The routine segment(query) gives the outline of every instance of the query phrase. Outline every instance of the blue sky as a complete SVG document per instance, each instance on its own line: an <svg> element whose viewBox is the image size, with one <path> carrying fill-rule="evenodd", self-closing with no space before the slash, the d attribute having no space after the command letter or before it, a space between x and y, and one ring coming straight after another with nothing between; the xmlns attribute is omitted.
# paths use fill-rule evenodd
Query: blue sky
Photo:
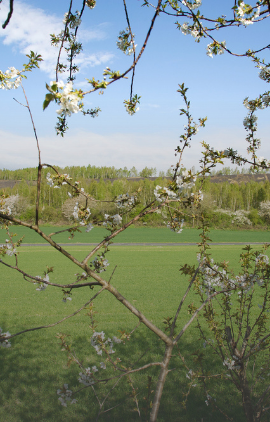
<svg viewBox="0 0 270 422"><path fill-rule="evenodd" d="M57 105L51 104L43 113L42 105L46 92L45 83L55 79L53 71L57 50L50 47L50 32L58 33L62 28L63 16L68 7L69 1L22 1L16 0L13 18L5 30L0 29L1 56L0 69L4 71L11 66L21 69L26 60L24 55L32 49L42 55L44 60L40 70L36 70L23 82L33 114L41 145L42 161L63 166L68 165L87 165L124 167L141 169L146 166L166 171L175 161L174 152L186 121L179 114L179 109L183 107L181 96L177 93L178 85L184 82L189 89L188 94L194 119L207 116L208 120L204 129L200 129L183 161L185 167L197 167L201 149L200 141L204 140L219 150L230 146L245 153L245 133L242 122L247 112L242 103L246 96L254 98L268 89L265 83L258 78L258 70L248 58L237 58L226 54L210 59L206 54L207 39L197 44L190 35L184 35L176 29L174 17L160 15L156 22L149 42L136 70L134 92L141 96L140 111L133 116L126 114L123 101L129 98L130 79L118 81L107 88L103 95L91 94L85 98L85 104L88 108L99 106L102 110L98 118L94 119L76 114L69 119L69 131L63 139L56 135L55 129ZM114 70L124 71L131 63L132 59L115 48L118 32L126 27L122 0L98 0L94 10L86 10L79 34L80 39L83 43L83 55L78 61L81 70L74 85L86 90L85 78L102 79L103 69L107 66ZM0 114L1 118L0 133L1 150L0 167L12 169L37 165L37 155L33 133L27 110L14 101L13 97L23 103L24 99L21 90L1 91ZM237 53L242 53L249 48L262 47L269 42L264 37L268 32L268 21L245 28L231 28L220 30L215 35L219 41L226 40L228 48ZM141 7L143 0L126 0L138 52L143 42L153 13L152 8ZM269 113L267 109L260 112L258 133L262 140L262 156L269 157ZM213 17L223 14L230 16L230 2L204 1L200 11ZM5 20L9 0L3 0L0 6L0 24ZM80 9L81 1L74 0L74 9ZM225 11L220 9L224 3L229 5ZM261 57L269 59L269 54Z"/></svg>

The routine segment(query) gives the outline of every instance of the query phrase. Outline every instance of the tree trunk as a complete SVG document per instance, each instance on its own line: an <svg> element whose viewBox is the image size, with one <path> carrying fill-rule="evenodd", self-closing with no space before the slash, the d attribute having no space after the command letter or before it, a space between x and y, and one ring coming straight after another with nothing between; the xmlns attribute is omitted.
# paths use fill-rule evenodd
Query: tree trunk
<svg viewBox="0 0 270 422"><path fill-rule="evenodd" d="M251 400L250 391L247 380L246 379L245 374L243 374L240 379L242 395L242 401L244 410L246 417L247 422L259 422L257 418L255 418L253 405Z"/></svg>
<svg viewBox="0 0 270 422"><path fill-rule="evenodd" d="M150 416L150 422L156 422L160 404L161 396L162 398L163 389L168 372L168 368L171 357L171 353L173 348L173 344L169 345L167 345L166 348L162 365L159 376L158 382L156 388L154 400Z"/></svg>

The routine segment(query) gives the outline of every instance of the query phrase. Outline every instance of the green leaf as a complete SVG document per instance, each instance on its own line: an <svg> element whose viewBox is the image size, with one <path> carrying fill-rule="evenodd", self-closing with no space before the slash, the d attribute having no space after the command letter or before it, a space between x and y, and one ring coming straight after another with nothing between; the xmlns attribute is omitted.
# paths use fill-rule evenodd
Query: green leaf
<svg viewBox="0 0 270 422"><path fill-rule="evenodd" d="M51 101L52 101L56 98L55 97L53 94L49 93L47 95L46 93L45 99L43 103L43 110L45 110L47 108Z"/></svg>

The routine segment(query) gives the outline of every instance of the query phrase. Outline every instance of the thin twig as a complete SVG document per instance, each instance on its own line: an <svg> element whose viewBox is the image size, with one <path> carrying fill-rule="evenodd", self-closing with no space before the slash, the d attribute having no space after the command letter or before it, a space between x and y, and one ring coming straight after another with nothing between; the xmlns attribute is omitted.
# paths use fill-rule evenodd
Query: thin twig
<svg viewBox="0 0 270 422"><path fill-rule="evenodd" d="M60 46L57 60L56 69L56 82L58 82L58 69L60 61L61 53L63 48L66 35L68 26L68 19L65 24L64 33L62 37L61 45ZM70 4L68 13L68 17L70 15L72 7L72 4L73 0L70 0Z"/></svg>
<svg viewBox="0 0 270 422"><path fill-rule="evenodd" d="M82 310L96 298L105 288L106 287L102 287L95 295L78 310L64 318L54 323L47 325L37 327L29 329L24 330L15 334L11 335L8 337L5 338L10 339L16 336L20 335L24 333L41 329L44 329L49 328L55 326L72 317L79 313Z"/></svg>
<svg viewBox="0 0 270 422"><path fill-rule="evenodd" d="M24 278L34 284L42 282L44 284L55 287L70 289L85 287L99 286L102 285L98 282L92 282L77 284L72 284L74 283L69 284L61 285L63 284L52 283L48 281L46 281L37 276L32 276L28 274L19 268L19 267L8 264L1 259L0 258L0 263L6 266L11 269L13 269L17 271L22 274ZM34 280L35 281L30 281L30 280ZM31 279L29 280L26 279Z"/></svg>
<svg viewBox="0 0 270 422"><path fill-rule="evenodd" d="M2 27L4 30L9 23L13 13L13 10L14 0L10 0L10 9L8 13L8 15L4 23L3 23Z"/></svg>
<svg viewBox="0 0 270 422"><path fill-rule="evenodd" d="M170 336L173 336L174 331L177 319L183 304L194 282L199 271L200 267L200 265L199 265L194 274L184 295L180 302L179 306L175 315L174 319L172 323L170 332Z"/></svg>
<svg viewBox="0 0 270 422"><path fill-rule="evenodd" d="M133 63L135 63L136 59L135 50L135 46L134 39L130 23L127 9L126 2L127 1L123 0L125 12L127 22L130 34L132 46L133 46ZM133 87L135 72L135 66L134 66L132 74L131 84L130 95L130 101L132 101L133 91Z"/></svg>
<svg viewBox="0 0 270 422"><path fill-rule="evenodd" d="M144 43L135 61L125 72L118 77L107 83L107 86L113 83L119 79L121 79L125 77L137 64L141 57L145 49L147 44L154 25L156 19L160 12L160 8L161 6L162 0L159 0L156 9L155 13L151 21L151 24L146 36ZM82 96L95 91L97 90L96 88L89 91L83 92Z"/></svg>

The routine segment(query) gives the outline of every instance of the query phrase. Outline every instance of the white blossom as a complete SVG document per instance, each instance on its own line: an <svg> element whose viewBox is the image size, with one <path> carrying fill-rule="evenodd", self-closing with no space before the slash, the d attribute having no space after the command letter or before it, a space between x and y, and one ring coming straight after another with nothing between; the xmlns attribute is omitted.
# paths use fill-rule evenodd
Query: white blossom
<svg viewBox="0 0 270 422"><path fill-rule="evenodd" d="M104 220L103 224L106 228L110 228L114 225L115 226L120 225L122 222L122 217L118 214L114 214L116 215L111 216L107 214L104 215L105 221Z"/></svg>
<svg viewBox="0 0 270 422"><path fill-rule="evenodd" d="M264 264L268 265L269 263L269 257L266 255L260 254L256 257L255 262L257 264Z"/></svg>
<svg viewBox="0 0 270 422"><path fill-rule="evenodd" d="M0 89L6 89L8 90L13 89L17 89L19 86L21 82L22 78L20 75L20 71L16 69L14 68L16 67L10 67L4 74L0 69Z"/></svg>
<svg viewBox="0 0 270 422"><path fill-rule="evenodd" d="M81 23L80 13L77 11L75 15L68 13L68 12L64 14L63 24L69 23L70 28L74 28L78 27Z"/></svg>
<svg viewBox="0 0 270 422"><path fill-rule="evenodd" d="M51 187L55 186L54 185L54 183L53 178L52 178L50 173L48 172L46 176L47 182L47 184Z"/></svg>
<svg viewBox="0 0 270 422"><path fill-rule="evenodd" d="M107 259L105 259L102 255L101 257L97 257L90 263L92 264L94 268L97 273L102 273L100 272L106 271L107 267L110 265Z"/></svg>
<svg viewBox="0 0 270 422"><path fill-rule="evenodd" d="M94 227L90 222L86 227L86 230L85 230L87 233L91 231Z"/></svg>
<svg viewBox="0 0 270 422"><path fill-rule="evenodd" d="M260 6L258 5L256 10L254 13L252 7L247 4L246 4L243 2L242 1L236 10L236 12L238 16L238 20L245 26L251 25L255 19L259 17L260 13Z"/></svg>
<svg viewBox="0 0 270 422"><path fill-rule="evenodd" d="M126 194L120 194L116 199L116 203L117 207L121 209L122 208L126 208L135 204L135 198L134 196L130 196L127 192Z"/></svg>
<svg viewBox="0 0 270 422"><path fill-rule="evenodd" d="M113 336L113 342L117 344L121 343L123 341L115 336Z"/></svg>
<svg viewBox="0 0 270 422"><path fill-rule="evenodd" d="M191 1L182 0L182 4L192 10L197 8L201 6L202 0L194 0L193 4Z"/></svg>
<svg viewBox="0 0 270 422"><path fill-rule="evenodd" d="M190 369L188 373L186 374L186 378L190 379L196 374Z"/></svg>
<svg viewBox="0 0 270 422"><path fill-rule="evenodd" d="M40 276L36 276L37 279L38 277L41 281L37 284L39 284L39 287L35 289L38 291L42 291L46 289L48 285L47 282L49 282L49 276L47 273L46 275L42 280ZM34 284L36 284L35 282Z"/></svg>
<svg viewBox="0 0 270 422"><path fill-rule="evenodd" d="M210 57L213 58L213 54L215 55L219 55L224 54L224 52L226 47L226 43L227 42L223 41L220 43L214 42L207 45L207 50L206 54Z"/></svg>
<svg viewBox="0 0 270 422"><path fill-rule="evenodd" d="M60 82L52 81L50 83L51 87L52 86L56 85L59 90L62 90L56 94L56 97L60 105L60 109L56 111L59 115L65 114L63 115L68 116L66 115L71 116L72 113L78 113L80 109L80 108L79 104L81 100L80 96L75 92L73 92L73 84L71 81L66 84L64 84L61 80Z"/></svg>
<svg viewBox="0 0 270 422"><path fill-rule="evenodd" d="M77 401L78 400L72 399L72 390L69 390L68 388L68 384L64 384L63 388L57 390L57 395L59 395L60 396L58 400L59 400L62 406L67 407L67 403L69 402L72 404L76 403Z"/></svg>
<svg viewBox="0 0 270 422"><path fill-rule="evenodd" d="M233 370L235 367L235 360L229 359L230 358L226 359L225 359L223 363L223 365L227 367L229 370Z"/></svg>
<svg viewBox="0 0 270 422"><path fill-rule="evenodd" d="M6 245L7 249L6 248L6 253L8 256L12 256L17 253L17 251L12 244L10 244L10 243Z"/></svg>
<svg viewBox="0 0 270 422"><path fill-rule="evenodd" d="M188 22L183 22L185 23L181 25L180 28L181 32L185 35L190 34L191 32L190 28L188 24Z"/></svg>
<svg viewBox="0 0 270 422"><path fill-rule="evenodd" d="M11 346L11 344L8 339L9 338L11 334L7 331L8 332L3 332L2 328L0 326L0 347L5 348L10 348Z"/></svg>

